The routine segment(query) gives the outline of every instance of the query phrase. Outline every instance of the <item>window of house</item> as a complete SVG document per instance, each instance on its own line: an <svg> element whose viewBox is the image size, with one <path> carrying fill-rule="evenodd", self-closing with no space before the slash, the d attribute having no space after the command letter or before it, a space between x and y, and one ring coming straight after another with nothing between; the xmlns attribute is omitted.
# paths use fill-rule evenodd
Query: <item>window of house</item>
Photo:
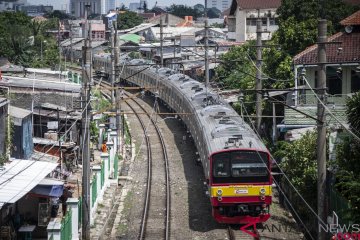
<svg viewBox="0 0 360 240"><path fill-rule="evenodd" d="M352 93L360 91L360 71L351 70L351 91Z"/></svg>
<svg viewBox="0 0 360 240"><path fill-rule="evenodd" d="M247 18L247 22L246 20L248 26L256 26L256 20L258 19L254 18Z"/></svg>
<svg viewBox="0 0 360 240"><path fill-rule="evenodd" d="M277 25L277 20L274 18L269 18L269 24L272 26Z"/></svg>
<svg viewBox="0 0 360 240"><path fill-rule="evenodd" d="M262 26L267 26L267 18L262 18Z"/></svg>
<svg viewBox="0 0 360 240"><path fill-rule="evenodd" d="M338 94L342 94L342 71L339 72L338 67L327 67L326 72L326 81L327 93L333 95ZM316 71L315 74L315 88L318 88L318 71Z"/></svg>

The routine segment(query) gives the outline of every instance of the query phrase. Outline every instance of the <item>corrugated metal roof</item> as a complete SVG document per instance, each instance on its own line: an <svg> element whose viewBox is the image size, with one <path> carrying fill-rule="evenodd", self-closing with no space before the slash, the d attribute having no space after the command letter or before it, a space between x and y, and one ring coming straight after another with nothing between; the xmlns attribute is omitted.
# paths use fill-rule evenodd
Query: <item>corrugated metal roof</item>
<svg viewBox="0 0 360 240"><path fill-rule="evenodd" d="M4 166L4 170L0 171L0 210L4 204L9 203L14 203L26 194L37 185L51 172L57 167L58 163L53 163L40 161L24 160L14 160L9 164Z"/></svg>
<svg viewBox="0 0 360 240"><path fill-rule="evenodd" d="M32 113L31 111L21 108L20 108L10 105L9 110L10 117L11 116L17 118L22 119L26 117Z"/></svg>

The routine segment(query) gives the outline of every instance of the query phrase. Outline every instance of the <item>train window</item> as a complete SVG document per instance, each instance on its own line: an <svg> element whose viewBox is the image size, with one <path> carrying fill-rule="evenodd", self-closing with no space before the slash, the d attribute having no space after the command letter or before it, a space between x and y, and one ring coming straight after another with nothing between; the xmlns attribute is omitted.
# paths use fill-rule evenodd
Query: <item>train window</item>
<svg viewBox="0 0 360 240"><path fill-rule="evenodd" d="M230 177L230 163L229 158L230 160L230 154L228 153L221 153L216 155L215 154L213 161L213 171L214 177Z"/></svg>
<svg viewBox="0 0 360 240"><path fill-rule="evenodd" d="M268 163L268 159L267 154L263 152L245 151L234 151L230 153L220 153L213 156L213 183L244 183L265 182L269 182L269 172L267 167ZM217 173L219 164L224 164L227 168L227 175L222 175Z"/></svg>

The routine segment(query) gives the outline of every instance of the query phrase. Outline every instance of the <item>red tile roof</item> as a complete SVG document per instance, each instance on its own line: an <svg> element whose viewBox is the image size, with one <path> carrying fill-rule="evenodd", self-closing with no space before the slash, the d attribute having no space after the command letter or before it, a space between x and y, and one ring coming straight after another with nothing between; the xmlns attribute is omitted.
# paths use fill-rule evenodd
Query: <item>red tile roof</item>
<svg viewBox="0 0 360 240"><path fill-rule="evenodd" d="M241 9L266 9L277 8L281 6L281 0L236 0L237 2L238 7Z"/></svg>
<svg viewBox="0 0 360 240"><path fill-rule="evenodd" d="M354 32L350 34L340 32L328 38L328 42L342 42L338 44L329 44L326 46L327 60L328 63L351 63L360 61L360 32ZM309 47L302 52L295 56L293 60L295 65L308 64L317 64L317 57L318 45L316 44ZM339 48L343 48L340 51Z"/></svg>
<svg viewBox="0 0 360 240"><path fill-rule="evenodd" d="M340 24L345 26L347 25L351 25L355 26L356 25L360 25L360 10L358 11L341 21Z"/></svg>
<svg viewBox="0 0 360 240"><path fill-rule="evenodd" d="M343 2L344 2L351 5L358 6L360 5L360 0L343 0Z"/></svg>

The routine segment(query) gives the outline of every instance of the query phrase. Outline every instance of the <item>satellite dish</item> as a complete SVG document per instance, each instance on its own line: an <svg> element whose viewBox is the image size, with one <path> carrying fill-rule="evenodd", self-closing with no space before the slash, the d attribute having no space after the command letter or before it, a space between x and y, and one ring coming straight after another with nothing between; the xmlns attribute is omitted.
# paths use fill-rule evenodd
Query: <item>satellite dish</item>
<svg viewBox="0 0 360 240"><path fill-rule="evenodd" d="M353 26L349 25L345 27L345 32L349 34L350 33L352 32L353 28Z"/></svg>

